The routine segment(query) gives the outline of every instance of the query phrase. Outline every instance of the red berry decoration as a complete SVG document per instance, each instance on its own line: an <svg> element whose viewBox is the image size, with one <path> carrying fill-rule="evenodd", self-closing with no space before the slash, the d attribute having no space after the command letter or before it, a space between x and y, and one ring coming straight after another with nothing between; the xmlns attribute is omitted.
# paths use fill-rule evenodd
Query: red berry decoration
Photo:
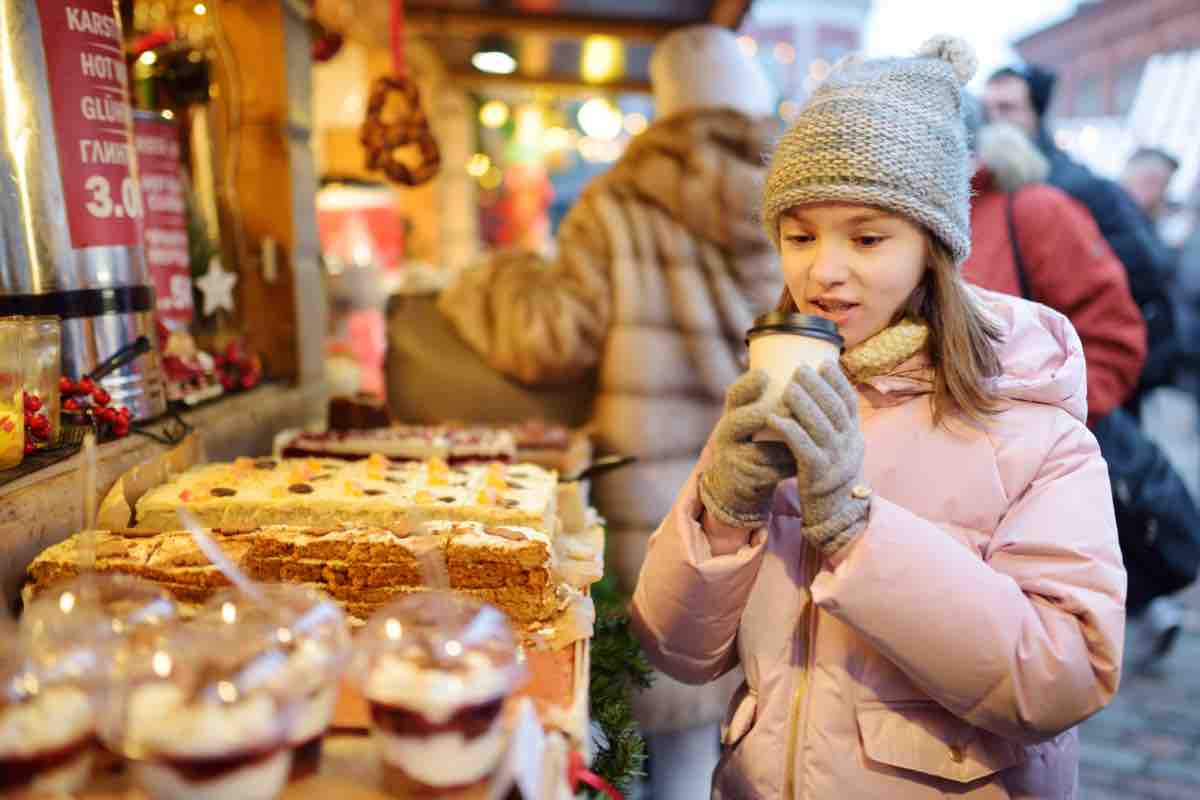
<svg viewBox="0 0 1200 800"><path fill-rule="evenodd" d="M132 416L131 411L126 407L120 407L117 411L120 418L126 421L130 421Z"/></svg>
<svg viewBox="0 0 1200 800"><path fill-rule="evenodd" d="M35 450L35 444L31 441L27 440L24 445L23 451L26 456L33 454Z"/></svg>
<svg viewBox="0 0 1200 800"><path fill-rule="evenodd" d="M63 410L68 412L77 413L82 410L79 401L73 397L69 397L62 402Z"/></svg>
<svg viewBox="0 0 1200 800"><path fill-rule="evenodd" d="M27 412L33 412L35 413L41 410L43 403L37 395L26 393L24 396L24 407Z"/></svg>
<svg viewBox="0 0 1200 800"><path fill-rule="evenodd" d="M69 377L61 376L59 383L59 390L61 395L68 395L74 393L76 386L74 382Z"/></svg>
<svg viewBox="0 0 1200 800"><path fill-rule="evenodd" d="M79 381L78 386L79 389L82 393L89 394L93 393L96 388L95 382L90 377L84 377Z"/></svg>
<svg viewBox="0 0 1200 800"><path fill-rule="evenodd" d="M111 394L101 387L97 386L91 393L92 398L95 403L101 406L108 406L111 401Z"/></svg>
<svg viewBox="0 0 1200 800"><path fill-rule="evenodd" d="M123 420L119 420L113 424L112 429L113 434L118 437L125 437L129 432L130 427L129 423Z"/></svg>

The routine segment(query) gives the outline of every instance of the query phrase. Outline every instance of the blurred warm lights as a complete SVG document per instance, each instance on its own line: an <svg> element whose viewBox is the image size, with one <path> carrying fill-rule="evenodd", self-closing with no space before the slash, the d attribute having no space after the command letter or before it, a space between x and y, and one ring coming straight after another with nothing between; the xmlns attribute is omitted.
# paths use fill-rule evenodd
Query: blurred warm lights
<svg viewBox="0 0 1200 800"><path fill-rule="evenodd" d="M472 64L482 72L493 74L512 74L516 69L516 60L507 54L498 52L485 52L472 55Z"/></svg>
<svg viewBox="0 0 1200 800"><path fill-rule="evenodd" d="M811 63L808 71L810 76L814 81L819 82L824 80L828 76L831 66L826 60L819 58Z"/></svg>
<svg viewBox="0 0 1200 800"><path fill-rule="evenodd" d="M605 140L589 137L582 137L578 144L580 154L584 160L593 163L612 163L619 158L624 148L623 143L615 139Z"/></svg>
<svg viewBox="0 0 1200 800"><path fill-rule="evenodd" d="M545 127L545 116L541 107L533 104L520 106L515 113L514 138L517 144L528 147L536 147L540 145Z"/></svg>
<svg viewBox="0 0 1200 800"><path fill-rule="evenodd" d="M648 126L648 122L645 116L638 112L631 112L624 117L624 129L632 136L636 136L645 131Z"/></svg>
<svg viewBox="0 0 1200 800"><path fill-rule="evenodd" d="M786 42L780 42L775 45L773 49L773 53L776 60L783 64L791 64L795 61L796 53L794 46Z"/></svg>
<svg viewBox="0 0 1200 800"><path fill-rule="evenodd" d="M784 100L779 104L778 111L779 116L786 122L790 122L795 119L799 112L799 106L796 102L789 100Z"/></svg>
<svg viewBox="0 0 1200 800"><path fill-rule="evenodd" d="M237 621L237 607L233 602L225 601L221 607L221 617L224 622L231 625Z"/></svg>
<svg viewBox="0 0 1200 800"><path fill-rule="evenodd" d="M481 124L488 128L496 129L501 127L509 120L510 112L508 105L504 102L500 100L490 100L481 107L479 113L479 119Z"/></svg>
<svg viewBox="0 0 1200 800"><path fill-rule="evenodd" d="M585 82L592 83L601 83L610 81L621 76L624 70L625 52L623 43L615 37L602 35L590 35L585 38L582 46L580 71Z"/></svg>
<svg viewBox="0 0 1200 800"><path fill-rule="evenodd" d="M147 50L140 55L138 61L142 64L149 66L154 65L157 61L157 53L152 50Z"/></svg>
<svg viewBox="0 0 1200 800"><path fill-rule="evenodd" d="M59 602L59 607L63 614L67 614L71 613L76 604L76 600L75 595L71 592L64 592L60 595Z"/></svg>
<svg viewBox="0 0 1200 800"><path fill-rule="evenodd" d="M560 126L554 126L545 131L542 138L542 146L544 150L553 152L565 149L570 146L571 142L570 132Z"/></svg>
<svg viewBox="0 0 1200 800"><path fill-rule="evenodd" d="M489 156L483 153L475 153L469 160L466 168L469 175L476 178L481 178L491 167L491 160Z"/></svg>
<svg viewBox="0 0 1200 800"><path fill-rule="evenodd" d="M489 191L497 189L501 185L503 177L501 172L494 164L484 175L479 178L479 183L482 188Z"/></svg>
<svg viewBox="0 0 1200 800"><path fill-rule="evenodd" d="M624 121L623 116L620 111L611 101L605 98L594 98L584 103L578 113L578 120L580 127L587 136L602 141L611 141L619 137Z"/></svg>
<svg viewBox="0 0 1200 800"><path fill-rule="evenodd" d="M165 678L170 675L173 667L173 663L169 654L163 651L156 651L152 657L151 663L154 673L161 678Z"/></svg>
<svg viewBox="0 0 1200 800"><path fill-rule="evenodd" d="M197 2L193 7L193 13L199 16L205 15L207 12L207 8L205 4L201 2Z"/></svg>
<svg viewBox="0 0 1200 800"><path fill-rule="evenodd" d="M738 43L745 55L752 58L757 54L758 46L755 39L747 35L742 35L737 38Z"/></svg>

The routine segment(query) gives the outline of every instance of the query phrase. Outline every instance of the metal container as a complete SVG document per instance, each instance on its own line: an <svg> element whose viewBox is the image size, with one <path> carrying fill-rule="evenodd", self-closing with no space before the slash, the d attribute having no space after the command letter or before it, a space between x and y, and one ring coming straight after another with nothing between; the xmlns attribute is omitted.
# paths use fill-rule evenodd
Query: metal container
<svg viewBox="0 0 1200 800"><path fill-rule="evenodd" d="M140 222L141 209L120 31L111 0L0 0L0 131L0 226L0 315L48 315L62 318L63 374L78 378L142 334L156 341L153 320L154 297L145 262ZM164 412L166 400L158 354L152 351L103 380L116 405L128 406L136 419Z"/></svg>

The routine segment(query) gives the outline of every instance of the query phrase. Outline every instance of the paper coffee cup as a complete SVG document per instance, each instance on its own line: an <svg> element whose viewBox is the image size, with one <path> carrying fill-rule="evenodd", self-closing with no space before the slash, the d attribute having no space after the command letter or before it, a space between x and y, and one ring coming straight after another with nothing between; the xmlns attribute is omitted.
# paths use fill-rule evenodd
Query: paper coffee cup
<svg viewBox="0 0 1200 800"><path fill-rule="evenodd" d="M826 360L838 360L844 343L834 322L818 316L776 311L758 317L747 334L750 368L765 370L770 381L763 397L772 408L777 407L797 368L807 364L815 369ZM755 441L777 441L781 438L774 430L765 429L753 437Z"/></svg>

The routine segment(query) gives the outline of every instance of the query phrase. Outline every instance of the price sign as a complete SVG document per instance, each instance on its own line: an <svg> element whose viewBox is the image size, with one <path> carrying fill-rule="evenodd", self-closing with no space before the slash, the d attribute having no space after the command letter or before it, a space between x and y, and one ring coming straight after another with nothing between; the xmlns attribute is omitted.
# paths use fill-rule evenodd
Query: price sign
<svg viewBox="0 0 1200 800"><path fill-rule="evenodd" d="M120 26L111 0L37 0L40 18L57 147L72 247L78 248L102 246L135 246L140 242L141 196L131 168L131 158L127 72L122 52Z"/></svg>
<svg viewBox="0 0 1200 800"><path fill-rule="evenodd" d="M180 157L178 130L173 123L159 116L139 113L134 120L135 147L142 191L140 201L145 210L144 225L146 260L156 292L156 315L170 331L183 329L192 321L194 314L186 213Z"/></svg>

